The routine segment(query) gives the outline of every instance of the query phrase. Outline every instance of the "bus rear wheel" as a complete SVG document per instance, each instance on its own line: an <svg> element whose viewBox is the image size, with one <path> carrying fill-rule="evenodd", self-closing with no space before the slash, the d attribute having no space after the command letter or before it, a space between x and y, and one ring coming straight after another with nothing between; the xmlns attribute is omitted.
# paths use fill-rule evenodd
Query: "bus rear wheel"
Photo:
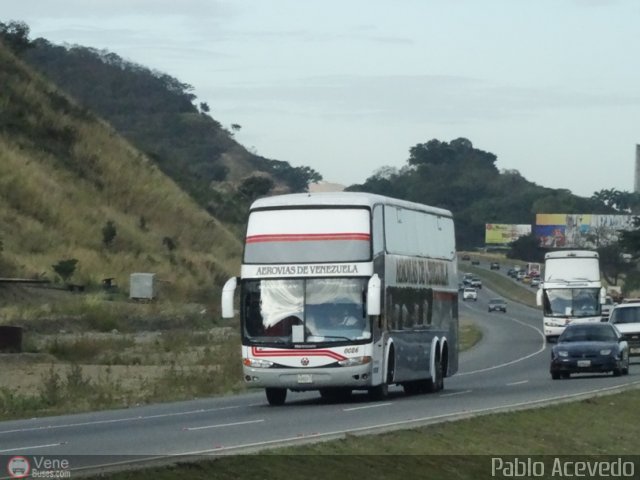
<svg viewBox="0 0 640 480"><path fill-rule="evenodd" d="M424 381L414 381L406 382L402 384L405 394L410 395L414 395L419 394L424 392L425 388Z"/></svg>
<svg viewBox="0 0 640 480"><path fill-rule="evenodd" d="M280 406L284 404L286 400L287 393L287 389L283 388L275 388L269 387L265 389L266 396L269 404L273 406Z"/></svg>
<svg viewBox="0 0 640 480"><path fill-rule="evenodd" d="M426 380L426 389L427 393L434 393L443 390L444 386L444 375L442 362L439 358L435 364L435 376Z"/></svg>

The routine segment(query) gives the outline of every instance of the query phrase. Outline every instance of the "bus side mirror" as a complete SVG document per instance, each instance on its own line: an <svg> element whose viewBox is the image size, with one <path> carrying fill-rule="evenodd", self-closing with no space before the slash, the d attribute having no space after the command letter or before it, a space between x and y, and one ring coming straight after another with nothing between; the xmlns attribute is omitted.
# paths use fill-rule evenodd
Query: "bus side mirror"
<svg viewBox="0 0 640 480"><path fill-rule="evenodd" d="M371 316L375 316L380 315L381 311L381 282L379 277L376 273L368 280L367 297L367 314Z"/></svg>
<svg viewBox="0 0 640 480"><path fill-rule="evenodd" d="M543 305L543 291L541 288L537 290L536 295L536 303L539 307Z"/></svg>
<svg viewBox="0 0 640 480"><path fill-rule="evenodd" d="M221 308L222 310L222 318L229 319L234 317L234 297L235 291L237 284L237 277L231 277L225 284L222 290Z"/></svg>

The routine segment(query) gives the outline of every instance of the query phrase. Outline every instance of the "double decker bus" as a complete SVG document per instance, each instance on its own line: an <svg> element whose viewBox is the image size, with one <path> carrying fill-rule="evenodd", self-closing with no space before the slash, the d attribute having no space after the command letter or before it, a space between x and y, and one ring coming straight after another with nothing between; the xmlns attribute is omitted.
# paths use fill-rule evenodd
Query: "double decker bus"
<svg viewBox="0 0 640 480"><path fill-rule="evenodd" d="M407 393L435 392L443 388L445 378L458 370L458 301L456 253L453 218L448 210L366 193L342 192L282 195L256 200L250 208L240 277L229 278L222 291L222 317L233 318L236 313L235 292L239 289L239 309L242 343L243 376L247 386L265 389L270 405L284 405L288 391L318 390L324 398L344 398L356 390L366 390L375 400L387 397L389 385L400 384Z"/></svg>

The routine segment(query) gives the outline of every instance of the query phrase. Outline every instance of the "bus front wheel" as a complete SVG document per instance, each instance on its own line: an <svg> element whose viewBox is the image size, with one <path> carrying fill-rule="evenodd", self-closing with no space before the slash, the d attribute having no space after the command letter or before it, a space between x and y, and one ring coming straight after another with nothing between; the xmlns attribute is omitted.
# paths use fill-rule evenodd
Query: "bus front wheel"
<svg viewBox="0 0 640 480"><path fill-rule="evenodd" d="M388 394L389 385L393 382L395 365L394 360L394 351L392 348L389 353L389 357L387 370L387 374L385 380L381 384L376 386L369 389L369 393L370 397L374 400L381 400L386 398Z"/></svg>
<svg viewBox="0 0 640 480"><path fill-rule="evenodd" d="M266 396L269 404L273 406L280 406L284 404L286 399L287 393L287 389L283 388L265 388Z"/></svg>

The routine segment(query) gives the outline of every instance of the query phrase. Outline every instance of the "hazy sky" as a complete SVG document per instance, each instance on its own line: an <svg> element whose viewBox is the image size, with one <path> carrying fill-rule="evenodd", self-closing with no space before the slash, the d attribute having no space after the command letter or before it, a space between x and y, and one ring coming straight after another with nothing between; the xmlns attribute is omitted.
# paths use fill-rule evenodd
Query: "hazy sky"
<svg viewBox="0 0 640 480"><path fill-rule="evenodd" d="M478 148L496 154L498 169L516 169L528 180L547 187L568 189L582 197L604 188L633 191L636 143L640 143L640 1L636 0L91 0L1 0L0 21L23 20L31 26L31 38L43 37L54 43L78 44L113 51L128 60L162 71L192 85L199 100L209 103L212 116L226 126L241 124L236 140L265 157L313 167L328 181L346 184L360 183L382 166L404 167L412 146L434 139L446 141L465 136Z"/></svg>

